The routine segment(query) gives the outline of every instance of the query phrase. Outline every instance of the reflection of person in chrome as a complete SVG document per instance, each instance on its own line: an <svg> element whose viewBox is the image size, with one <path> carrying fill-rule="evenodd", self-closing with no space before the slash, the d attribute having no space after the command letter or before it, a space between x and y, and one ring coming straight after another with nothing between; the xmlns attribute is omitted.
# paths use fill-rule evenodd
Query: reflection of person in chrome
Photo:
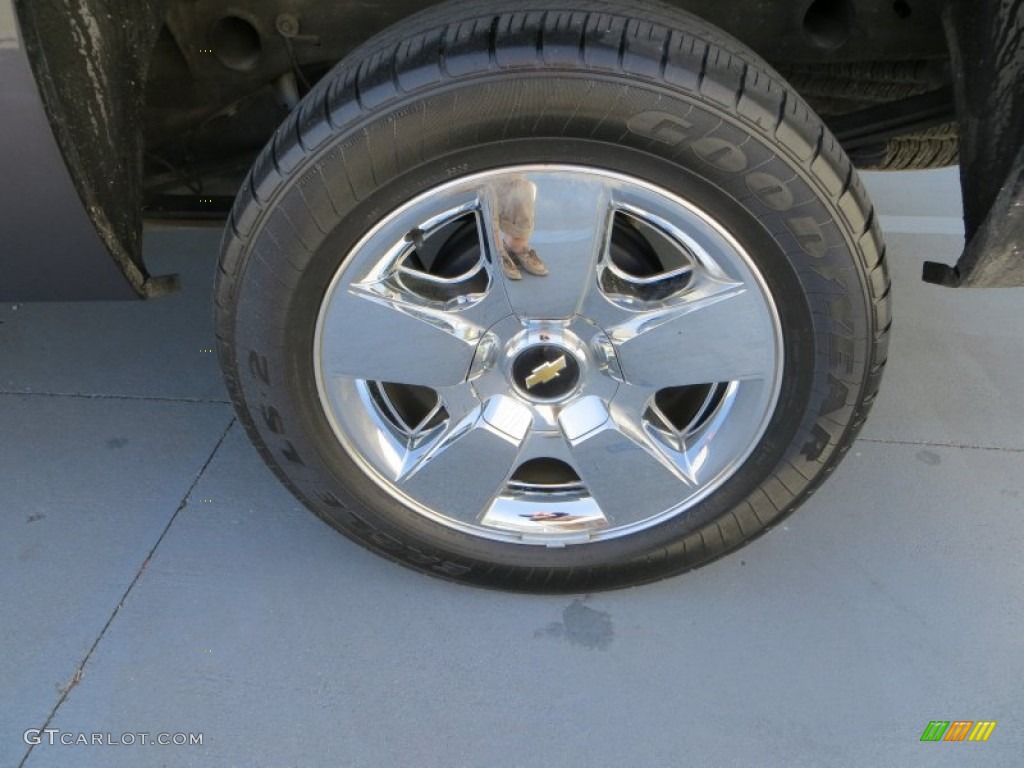
<svg viewBox="0 0 1024 768"><path fill-rule="evenodd" d="M521 269L532 275L543 276L548 274L548 268L528 242L534 230L534 213L537 190L536 185L519 175L496 182L493 186L495 215L494 230L501 254L503 271L509 279L518 280L522 278Z"/></svg>
<svg viewBox="0 0 1024 768"><path fill-rule="evenodd" d="M555 512L542 511L529 514L519 515L533 522L559 522L566 523L584 519L580 516L576 516L566 512Z"/></svg>

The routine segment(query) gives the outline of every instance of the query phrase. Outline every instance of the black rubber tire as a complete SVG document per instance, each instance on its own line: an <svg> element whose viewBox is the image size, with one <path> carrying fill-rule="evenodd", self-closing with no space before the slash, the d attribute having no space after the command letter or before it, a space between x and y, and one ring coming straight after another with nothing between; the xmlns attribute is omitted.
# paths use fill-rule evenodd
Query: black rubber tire
<svg viewBox="0 0 1024 768"><path fill-rule="evenodd" d="M869 201L848 159L806 104L764 62L738 42L689 14L657 4L486 1L446 3L405 20L355 51L315 86L261 154L236 200L224 241L216 292L219 355L238 416L271 469L312 511L353 539L402 564L464 583L530 591L589 591L651 581L699 566L741 546L779 522L815 489L847 452L875 397L885 363L890 321L889 286L883 243ZM350 248L385 212L446 180L489 167L566 160L633 174L700 201L755 255L781 310L787 357L781 401L759 446L729 482L690 511L635 535L557 550L484 540L430 522L394 501L362 473L333 436L317 397L312 365L312 332L326 285Z"/></svg>
<svg viewBox="0 0 1024 768"><path fill-rule="evenodd" d="M866 170L884 170L888 171L936 169L956 165L959 161L959 132L956 122L941 125L893 138L884 144L884 154L871 158L870 153L865 153L865 161L860 167Z"/></svg>
<svg viewBox="0 0 1024 768"><path fill-rule="evenodd" d="M927 93L949 83L948 66L939 61L917 61L791 63L780 66L780 70L789 82L825 120L867 108ZM959 131L955 121L899 136L877 144L860 148L851 155L855 166L861 170L920 170L947 167L959 163Z"/></svg>

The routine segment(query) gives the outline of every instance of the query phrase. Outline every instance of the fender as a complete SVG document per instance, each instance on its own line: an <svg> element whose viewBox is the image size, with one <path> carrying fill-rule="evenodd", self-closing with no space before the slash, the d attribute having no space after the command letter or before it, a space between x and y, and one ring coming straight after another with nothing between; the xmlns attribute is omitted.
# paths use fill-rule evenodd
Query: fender
<svg viewBox="0 0 1024 768"><path fill-rule="evenodd" d="M4 234L4 247L0 249L0 300L124 299L157 295L175 288L175 278L150 278L141 261L141 211L129 185L140 176L132 167L141 163L129 135L139 133L126 104L132 104L116 76L135 59L126 54L136 37L116 32L125 14L100 13L110 3L69 0L41 3L30 0L0 0L0 170L0 219ZM39 46L41 36L59 45ZM142 88L144 65L135 81ZM146 2L121 4L145 8ZM120 78L131 88L131 78Z"/></svg>
<svg viewBox="0 0 1024 768"><path fill-rule="evenodd" d="M926 261L923 274L925 281L952 287L1024 287L1024 92L1020 91L1024 68L1024 3L992 0L947 0L942 13L950 51L960 131L961 175L966 236L965 250L955 267Z"/></svg>
<svg viewBox="0 0 1024 768"><path fill-rule="evenodd" d="M18 29L12 0L0 0L0 98L0 113L6 117L0 123L0 210L3 219L4 243L0 251L0 300L65 299L86 296L97 298L129 298L135 294L97 234L74 187L50 127Z"/></svg>

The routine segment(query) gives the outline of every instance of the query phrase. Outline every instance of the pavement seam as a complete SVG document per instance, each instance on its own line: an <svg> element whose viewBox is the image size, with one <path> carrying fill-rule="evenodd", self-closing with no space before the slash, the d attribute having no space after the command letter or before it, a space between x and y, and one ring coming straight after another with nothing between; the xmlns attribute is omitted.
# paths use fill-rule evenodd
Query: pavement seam
<svg viewBox="0 0 1024 768"><path fill-rule="evenodd" d="M892 440L872 438L858 438L856 442L870 443L892 445L913 446L947 448L1012 453L1024 453L1024 448L980 445L974 444L930 441L920 441Z"/></svg>
<svg viewBox="0 0 1024 768"><path fill-rule="evenodd" d="M149 551L94 641L77 667L40 730L45 731L50 725L60 708L83 677L85 668L96 649L109 629L176 519L186 506L191 495L225 441L237 419L232 416L207 458L186 490L179 504ZM24 768L36 744L31 744L17 767Z"/></svg>
<svg viewBox="0 0 1024 768"><path fill-rule="evenodd" d="M168 402L198 404L216 404L231 405L230 400L198 398L117 394L58 392L16 391L0 390L0 396L19 396L65 398L112 400L144 401L151 402Z"/></svg>

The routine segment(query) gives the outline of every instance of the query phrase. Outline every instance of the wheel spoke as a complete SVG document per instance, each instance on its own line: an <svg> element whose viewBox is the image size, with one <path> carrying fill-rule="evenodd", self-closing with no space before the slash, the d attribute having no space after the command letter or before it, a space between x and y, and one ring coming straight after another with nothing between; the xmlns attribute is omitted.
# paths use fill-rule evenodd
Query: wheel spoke
<svg viewBox="0 0 1024 768"><path fill-rule="evenodd" d="M540 171L501 178L487 187L480 196L485 200L485 218L492 223L488 230L488 245L497 273L503 275L505 287L514 312L521 317L555 319L569 318L576 313L589 284L593 279L595 265L608 244L612 217L609 186L602 180L555 172ZM514 252L532 248L539 262L523 256L516 265L521 279L510 279L502 268L501 255L507 243ZM531 274L531 265L541 265L547 274Z"/></svg>
<svg viewBox="0 0 1024 768"><path fill-rule="evenodd" d="M712 280L706 277L680 298L659 309L637 313L609 331L625 381L635 385L654 388L753 379L765 379L771 375L777 354L772 328L772 319L761 297L750 287L737 283Z"/></svg>
<svg viewBox="0 0 1024 768"><path fill-rule="evenodd" d="M396 292L387 293L378 289L379 285L356 285L335 296L321 331L320 346L325 372L330 375L435 387L455 384L466 379L478 344L485 331L469 314L426 306Z"/></svg>
<svg viewBox="0 0 1024 768"><path fill-rule="evenodd" d="M689 480L642 430L637 419L622 413L609 412L596 398L584 398L563 410L560 421L564 435L571 448L572 464L587 489L612 524L618 526L641 520L672 506L689 492Z"/></svg>
<svg viewBox="0 0 1024 768"><path fill-rule="evenodd" d="M528 408L508 397L498 396L470 410L460 418L453 416L447 428L435 439L418 451L412 452L397 481L399 487L406 493L433 508L443 510L446 515L466 523L475 523L503 488L520 452L520 448L531 428L532 417Z"/></svg>

